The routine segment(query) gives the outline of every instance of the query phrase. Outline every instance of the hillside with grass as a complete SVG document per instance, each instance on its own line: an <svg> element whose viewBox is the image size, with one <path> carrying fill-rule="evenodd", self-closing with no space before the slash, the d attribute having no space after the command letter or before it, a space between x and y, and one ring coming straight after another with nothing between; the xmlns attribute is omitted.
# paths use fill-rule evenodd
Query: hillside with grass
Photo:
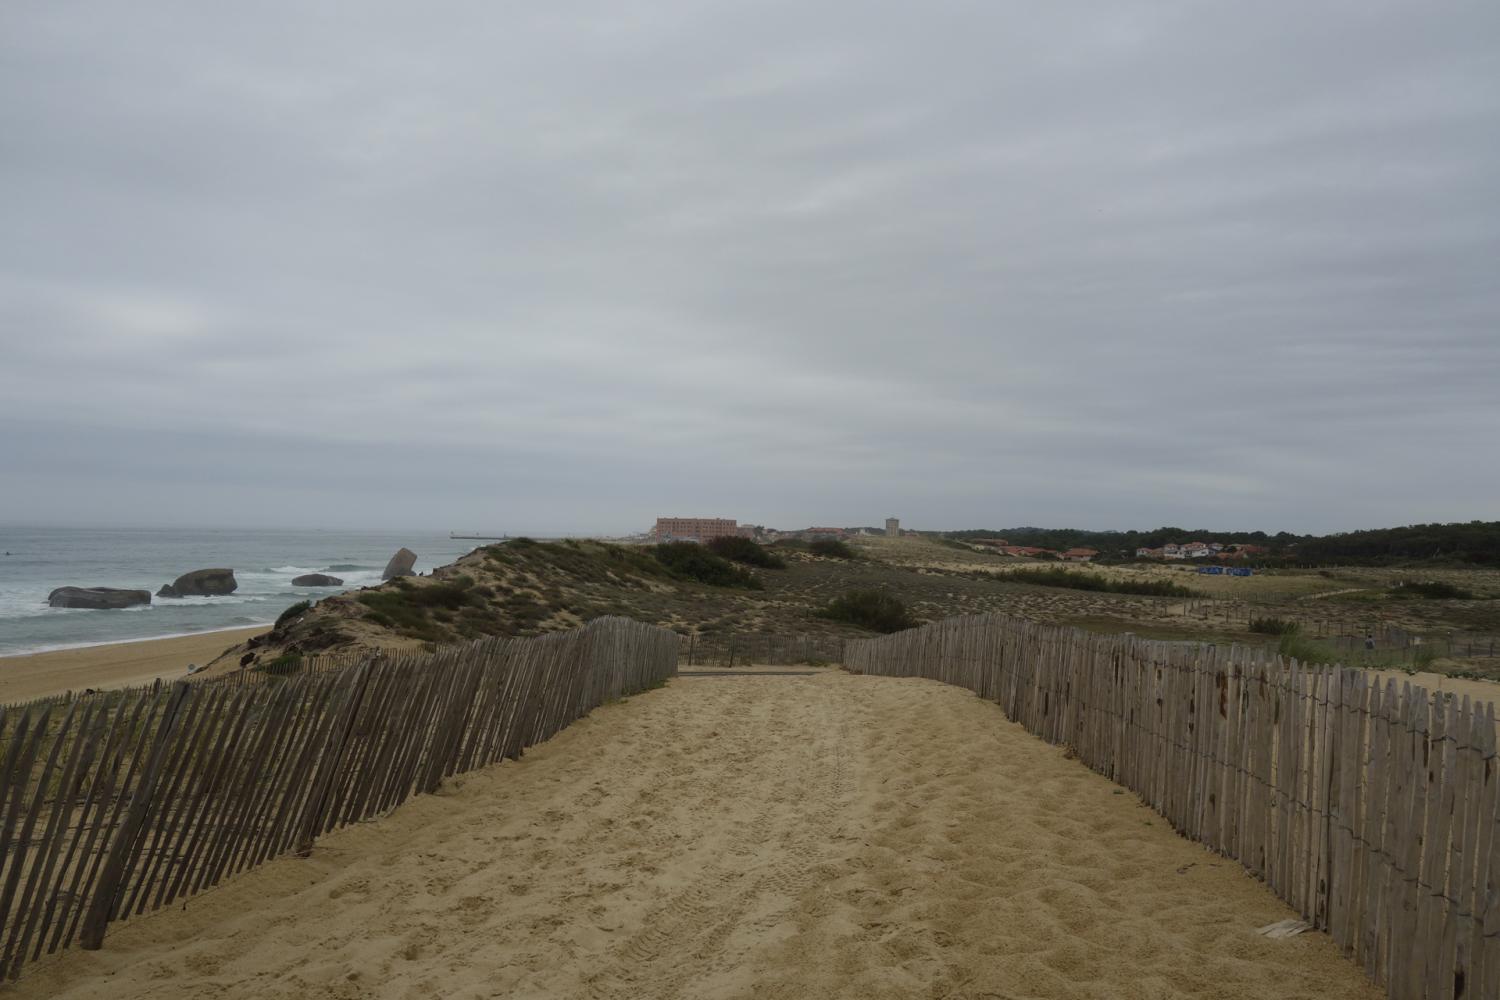
<svg viewBox="0 0 1500 1000"><path fill-rule="evenodd" d="M1351 636L1391 626L1429 634L1443 629L1500 630L1500 573L1452 569L1420 573L1372 568L1334 572L1283 570L1242 579L1199 575L1189 566L1140 565L1071 567L977 551L965 544L923 537L865 537L836 546L796 543L763 546L740 540L713 545L629 546L590 541L543 542L519 539L478 549L427 576L407 577L288 609L272 631L234 649L214 663L216 668L286 669L297 657L372 648L414 649L495 635L526 636L567 629L603 615L622 615L700 637L796 634L855 637L962 614L999 611L1048 622L1171 639L1273 644L1278 637L1250 630L1250 620L1268 618L1325 623L1322 628Z"/></svg>
<svg viewBox="0 0 1500 1000"><path fill-rule="evenodd" d="M1256 564L1378 566L1500 566L1500 521L1464 522L1421 524L1319 535L1256 531L1228 531L1199 528L1164 527L1148 531L1105 531L1027 527L1000 529L974 529L937 533L933 536L964 543L979 539L1005 538L1012 545L1033 546L1060 551L1079 546L1098 550L1100 561L1129 561L1135 559L1135 550L1194 540L1215 540L1226 545L1255 545L1269 550L1255 558Z"/></svg>

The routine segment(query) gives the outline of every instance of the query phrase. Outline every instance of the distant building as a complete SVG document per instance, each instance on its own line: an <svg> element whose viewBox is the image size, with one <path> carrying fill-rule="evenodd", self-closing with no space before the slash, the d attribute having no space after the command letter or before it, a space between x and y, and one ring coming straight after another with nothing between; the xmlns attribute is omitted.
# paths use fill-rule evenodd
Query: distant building
<svg viewBox="0 0 1500 1000"><path fill-rule="evenodd" d="M1250 551L1265 551L1262 547L1226 545L1216 542L1203 542L1191 541L1184 543L1167 543L1161 548L1142 547L1136 550L1136 556L1142 558L1175 560L1213 558L1223 559L1240 557Z"/></svg>
<svg viewBox="0 0 1500 1000"><path fill-rule="evenodd" d="M652 532L653 538L657 543L676 541L685 541L706 543L716 538L735 536L738 532L736 519L659 517Z"/></svg>
<svg viewBox="0 0 1500 1000"><path fill-rule="evenodd" d="M1098 550L1080 547L1068 549L1060 554L1060 558L1066 561L1085 562L1090 561L1099 554Z"/></svg>
<svg viewBox="0 0 1500 1000"><path fill-rule="evenodd" d="M997 551L1006 555L1021 557L1037 557L1055 555L1056 553L1052 550L1040 547L1028 546L1007 545L998 547Z"/></svg>
<svg viewBox="0 0 1500 1000"><path fill-rule="evenodd" d="M885 520L885 534L889 537L900 537L901 531L898 518L890 517Z"/></svg>
<svg viewBox="0 0 1500 1000"><path fill-rule="evenodd" d="M811 527L800 533L803 540L808 541L833 540L842 540L850 535L847 529L836 527Z"/></svg>

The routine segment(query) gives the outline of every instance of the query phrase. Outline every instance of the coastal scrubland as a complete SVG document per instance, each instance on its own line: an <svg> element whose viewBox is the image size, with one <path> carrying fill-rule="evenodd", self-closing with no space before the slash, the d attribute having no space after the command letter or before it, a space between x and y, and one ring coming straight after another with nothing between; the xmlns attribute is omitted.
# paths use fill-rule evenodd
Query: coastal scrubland
<svg viewBox="0 0 1500 1000"><path fill-rule="evenodd" d="M512 541L480 548L427 576L399 578L377 587L342 594L291 612L266 635L242 643L217 661L215 670L263 666L289 654L302 656L359 648L413 648L492 635L528 636L569 628L601 615L623 615L701 637L796 633L850 637L955 615L998 610L1042 621L1159 638L1277 646L1285 636L1252 624L1272 619L1298 624L1300 639L1341 658L1375 667L1436 670L1463 675L1500 677L1500 659L1471 644L1449 659L1450 637L1500 633L1500 570L1477 567L1355 567L1315 570L1280 568L1241 577L1200 574L1193 565L1133 564L1076 566L981 552L960 541L918 536L895 538L871 536L838 546L745 544L637 546L591 541ZM1374 654L1363 648L1367 635L1379 637ZM1426 647L1414 654L1410 642L1425 636Z"/></svg>

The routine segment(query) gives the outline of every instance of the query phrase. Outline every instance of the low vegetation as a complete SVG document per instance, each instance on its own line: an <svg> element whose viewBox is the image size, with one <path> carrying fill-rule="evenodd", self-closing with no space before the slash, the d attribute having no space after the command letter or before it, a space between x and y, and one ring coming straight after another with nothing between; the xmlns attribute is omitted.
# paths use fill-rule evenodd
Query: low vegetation
<svg viewBox="0 0 1500 1000"><path fill-rule="evenodd" d="M442 641L447 631L444 627L454 623L462 611L484 614L488 611L486 598L491 595L477 589L471 576L459 575L446 580L417 584L406 578L399 578L389 587L358 594L358 601L368 609L367 617L378 624L391 628L406 636L427 641Z"/></svg>
<svg viewBox="0 0 1500 1000"><path fill-rule="evenodd" d="M877 589L850 591L831 601L820 613L822 617L882 633L890 633L910 628L917 624L912 618L905 604L891 593Z"/></svg>
<svg viewBox="0 0 1500 1000"><path fill-rule="evenodd" d="M1020 559L916 537L871 537L816 548L825 552L848 549L857 559L818 557L809 543L653 546L584 540L542 541L519 539L478 549L428 576L403 578L371 588L326 596L304 609L290 608L275 629L238 647L224 662L259 667L290 653L305 658L343 650L456 642L487 636L526 636L567 629L601 616L621 615L691 634L721 638L794 632L843 638L961 614L998 612L1040 621L1167 640L1276 643L1300 621L1298 637L1345 636L1327 642L1350 663L1406 669L1421 649L1350 650L1350 637L1385 628L1431 638L1439 657L1433 669L1500 674L1489 636L1500 635L1500 601L1448 599L1447 594L1500 594L1500 572L1469 568L1278 570L1243 579L1193 574L1188 567L1157 566L1126 571L1095 567L1029 566ZM1308 663L1338 659L1333 653L1312 649ZM1188 606L1178 598L1215 597L1213 604ZM786 568L755 564L761 550ZM1409 585L1445 581L1453 590Z"/></svg>
<svg viewBox="0 0 1500 1000"><path fill-rule="evenodd" d="M1295 633L1299 630L1299 625L1296 621L1274 617L1266 617L1262 618L1252 618L1248 625L1248 630L1253 633L1272 635L1287 635Z"/></svg>
<svg viewBox="0 0 1500 1000"><path fill-rule="evenodd" d="M727 536L714 539L708 543L707 548L715 554L728 560L746 565L770 569L785 569L787 564L781 556L768 550L751 539L737 536Z"/></svg>
<svg viewBox="0 0 1500 1000"><path fill-rule="evenodd" d="M300 655L293 653L285 653L255 667L255 669L267 674L282 676L294 674L300 671L303 666L303 661Z"/></svg>
<svg viewBox="0 0 1500 1000"><path fill-rule="evenodd" d="M307 600L303 600L293 604L284 610L277 618L273 628L280 628L290 621L296 618L308 610L311 606L311 602Z"/></svg>
<svg viewBox="0 0 1500 1000"><path fill-rule="evenodd" d="M1441 581L1419 581L1405 580L1398 582L1390 588L1390 595L1396 598L1440 600L1473 600L1476 596L1473 592L1450 583Z"/></svg>
<svg viewBox="0 0 1500 1000"><path fill-rule="evenodd" d="M755 575L699 544L691 542L670 542L654 546L653 553L656 559L674 575L682 579L691 580L714 586L749 589L763 589L763 584Z"/></svg>
<svg viewBox="0 0 1500 1000"><path fill-rule="evenodd" d="M1090 547L1100 551L1099 561L1133 560L1137 548L1157 548L1166 543L1196 539L1213 540L1226 544L1253 544L1269 551L1254 558L1255 565L1325 566L1330 565L1392 566L1419 563L1434 565L1500 565L1500 521L1440 523L1346 532L1323 536L1233 531L1205 528L1162 527L1151 531L1099 531L1026 527L945 532L949 539L1004 538L1012 544L1063 550L1074 547Z"/></svg>
<svg viewBox="0 0 1500 1000"><path fill-rule="evenodd" d="M1175 597L1188 598L1200 596L1196 591L1165 580L1115 580L1099 574L1072 571L1058 568L1015 571L1004 576L1005 581L1104 593L1160 597Z"/></svg>
<svg viewBox="0 0 1500 1000"><path fill-rule="evenodd" d="M845 542L835 539L821 539L809 543L807 550L810 554L823 557L850 560L857 558L857 553Z"/></svg>

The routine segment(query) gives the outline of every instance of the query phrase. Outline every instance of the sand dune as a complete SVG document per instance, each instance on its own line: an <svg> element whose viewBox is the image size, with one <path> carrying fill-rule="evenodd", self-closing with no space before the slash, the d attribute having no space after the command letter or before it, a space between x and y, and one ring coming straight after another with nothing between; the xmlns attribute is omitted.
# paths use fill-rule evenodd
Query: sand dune
<svg viewBox="0 0 1500 1000"><path fill-rule="evenodd" d="M114 928L102 952L70 952L30 968L13 995L56 998L608 998L1045 997L1373 998L1383 995L1320 934L1268 941L1253 929L1293 914L1239 869L1179 838L1133 798L1005 720L997 709L958 689L918 680L843 675L746 677L684 677L657 691L600 710L523 759L468 776L382 820L342 830L321 841L312 859L278 861L169 911Z"/></svg>

